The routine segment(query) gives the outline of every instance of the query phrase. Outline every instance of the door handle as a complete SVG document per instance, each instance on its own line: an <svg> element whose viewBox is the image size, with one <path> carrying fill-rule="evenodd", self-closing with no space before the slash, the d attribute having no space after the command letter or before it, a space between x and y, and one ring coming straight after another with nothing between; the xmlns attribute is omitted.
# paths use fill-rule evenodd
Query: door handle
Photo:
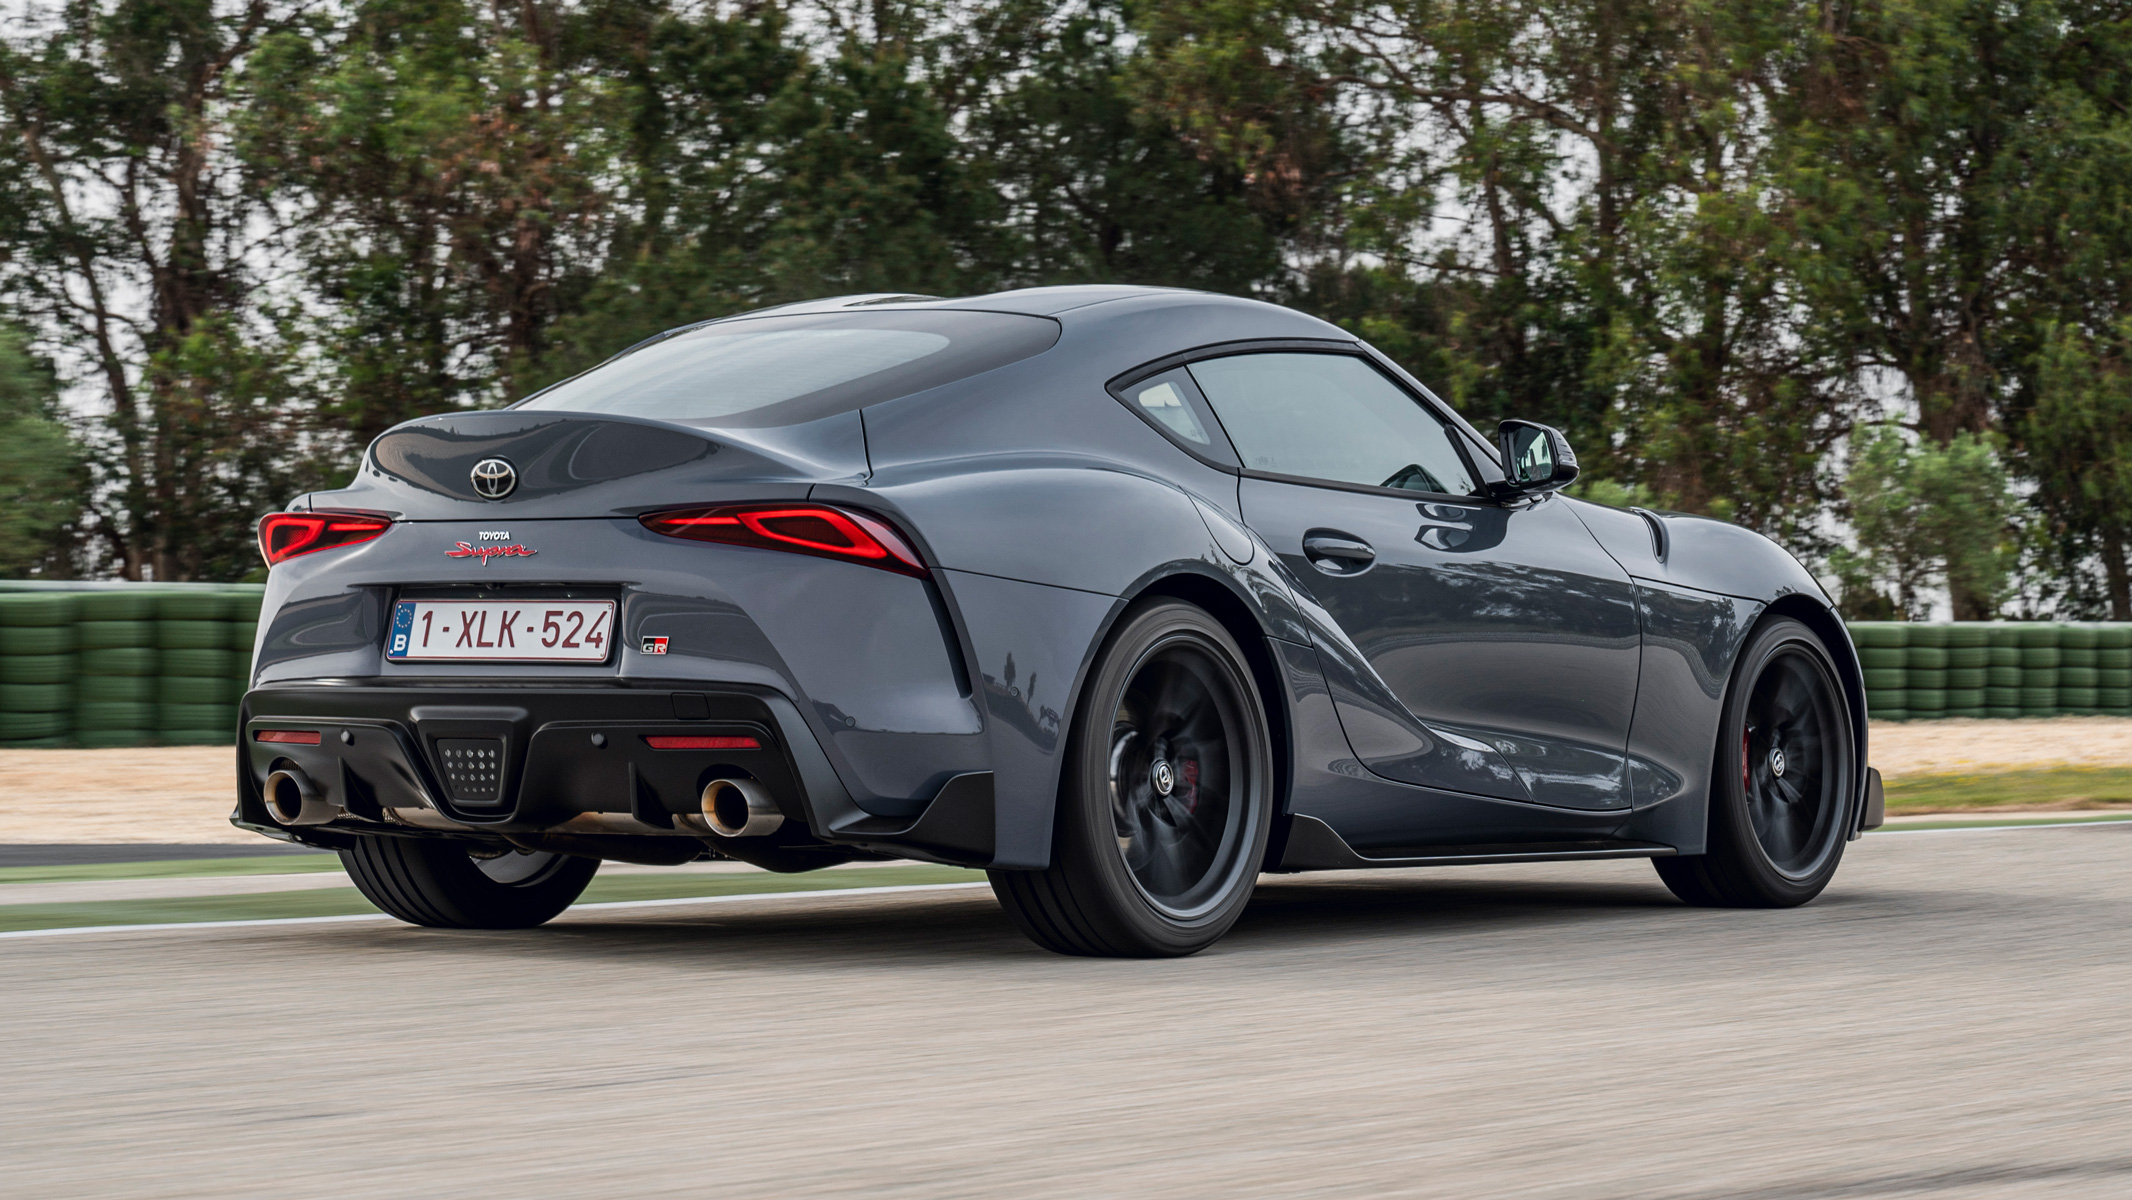
<svg viewBox="0 0 2132 1200"><path fill-rule="evenodd" d="M1347 535L1329 534L1311 534L1304 538L1302 544L1305 556L1317 568L1329 574L1356 574L1368 568L1376 557L1374 549L1367 543Z"/></svg>

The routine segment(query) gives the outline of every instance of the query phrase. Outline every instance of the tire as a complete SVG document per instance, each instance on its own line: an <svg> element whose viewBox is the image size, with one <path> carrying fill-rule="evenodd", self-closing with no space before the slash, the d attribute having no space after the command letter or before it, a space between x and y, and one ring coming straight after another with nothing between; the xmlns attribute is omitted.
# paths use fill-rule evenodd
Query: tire
<svg viewBox="0 0 2132 1200"><path fill-rule="evenodd" d="M0 655L45 656L71 653L74 648L74 627L70 625L58 626L0 626Z"/></svg>
<svg viewBox="0 0 2132 1200"><path fill-rule="evenodd" d="M1848 839L1859 773L1852 720L1833 664L1821 641L1801 623L1780 617L1759 630L1741 655L1728 690L1715 757L1705 854L1652 859L1660 878L1684 903L1714 907L1793 907L1814 899L1834 876Z"/></svg>
<svg viewBox="0 0 2132 1200"><path fill-rule="evenodd" d="M158 673L160 651L145 646L86 650L79 656L80 670L86 676L129 677L155 677Z"/></svg>
<svg viewBox="0 0 2132 1200"><path fill-rule="evenodd" d="M108 729L129 730L152 728L156 722L156 704L144 702L85 701L77 704L75 715L76 727L84 731Z"/></svg>
<svg viewBox="0 0 2132 1200"><path fill-rule="evenodd" d="M509 851L492 857L476 858L472 846L453 840L361 836L353 848L339 851L345 869L365 897L386 913L411 924L442 928L491 929L529 928L543 924L566 909L582 894L598 870L599 860L560 855Z"/></svg>
<svg viewBox="0 0 2132 1200"><path fill-rule="evenodd" d="M75 620L76 598L72 593L43 593L30 592L0 594L0 626L47 627L71 624Z"/></svg>
<svg viewBox="0 0 2132 1200"><path fill-rule="evenodd" d="M165 705L192 705L233 706L237 698L237 687L234 681L226 677L199 677L166 675L158 681L156 698Z"/></svg>
<svg viewBox="0 0 2132 1200"><path fill-rule="evenodd" d="M227 677L233 673L236 656L228 649L179 649L161 651L159 674L168 677Z"/></svg>
<svg viewBox="0 0 2132 1200"><path fill-rule="evenodd" d="M165 622L176 621L188 622L207 621L218 622L226 619L232 607L230 599L225 593L209 590L187 590L162 593L157 597L156 616Z"/></svg>
<svg viewBox="0 0 2132 1200"><path fill-rule="evenodd" d="M76 659L70 655L44 655L40 656L0 656L0 684L44 684L65 682L74 677Z"/></svg>
<svg viewBox="0 0 2132 1200"><path fill-rule="evenodd" d="M156 705L156 727L161 731L176 733L181 731L220 730L222 738L232 740L237 722L237 711L234 703L224 704L164 703Z"/></svg>
<svg viewBox="0 0 2132 1200"><path fill-rule="evenodd" d="M68 733L72 722L69 714L62 712L0 712L0 740L15 741L61 737Z"/></svg>
<svg viewBox="0 0 2132 1200"><path fill-rule="evenodd" d="M988 875L1002 907L1034 942L1061 954L1124 957L1181 956L1205 949L1230 929L1250 900L1267 844L1274 785L1268 721L1242 652L1225 629L1202 609L1164 599L1129 612L1100 650L1073 721L1057 809L1052 866L1040 871L992 871Z"/></svg>
<svg viewBox="0 0 2132 1200"><path fill-rule="evenodd" d="M83 622L152 622L156 606L156 594L148 591L102 590L81 593L78 602L78 619Z"/></svg>
<svg viewBox="0 0 2132 1200"><path fill-rule="evenodd" d="M221 649L225 647L227 636L224 623L218 620L177 620L165 619L157 623L157 646L164 650L186 650Z"/></svg>
<svg viewBox="0 0 2132 1200"><path fill-rule="evenodd" d="M156 699L158 680L152 676L84 676L76 681L76 700L83 703L100 702L151 703Z"/></svg>
<svg viewBox="0 0 2132 1200"><path fill-rule="evenodd" d="M151 648L155 645L157 627L153 621L83 621L76 626L80 648L86 652L115 649Z"/></svg>
<svg viewBox="0 0 2132 1200"><path fill-rule="evenodd" d="M63 712L73 707L71 684L63 683L25 684L0 683L0 711L28 713Z"/></svg>

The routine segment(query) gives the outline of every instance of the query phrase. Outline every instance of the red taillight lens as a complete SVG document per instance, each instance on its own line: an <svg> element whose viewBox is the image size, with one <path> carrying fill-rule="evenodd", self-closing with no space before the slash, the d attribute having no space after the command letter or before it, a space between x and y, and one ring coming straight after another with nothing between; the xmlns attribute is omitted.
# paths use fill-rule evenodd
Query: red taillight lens
<svg viewBox="0 0 2132 1200"><path fill-rule="evenodd" d="M643 738L650 748L657 750L752 750L760 748L759 740L753 737L741 736L665 736L647 735Z"/></svg>
<svg viewBox="0 0 2132 1200"><path fill-rule="evenodd" d="M321 744L321 732L314 730L259 730L254 733L255 742L306 745L316 746Z"/></svg>
<svg viewBox="0 0 2132 1200"><path fill-rule="evenodd" d="M363 514L321 511L273 513L261 519L258 529L258 541L263 558L270 567L295 556L357 544L378 538L393 524L388 518Z"/></svg>
<svg viewBox="0 0 2132 1200"><path fill-rule="evenodd" d="M867 514L810 504L748 505L676 509L644 515L639 521L653 532L686 539L779 550L850 561L918 577L928 572L912 547L888 524Z"/></svg>

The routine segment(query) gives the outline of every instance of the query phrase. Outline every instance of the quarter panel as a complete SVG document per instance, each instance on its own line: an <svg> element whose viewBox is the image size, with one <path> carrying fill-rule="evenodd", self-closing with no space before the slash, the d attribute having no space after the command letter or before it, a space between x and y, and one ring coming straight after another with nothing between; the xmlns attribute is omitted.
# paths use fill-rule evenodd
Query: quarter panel
<svg viewBox="0 0 2132 1200"><path fill-rule="evenodd" d="M1101 634L1124 601L1090 592L955 571L943 571L973 649L975 682L984 713L994 786L998 867L1040 868L1048 864L1062 759L1081 680Z"/></svg>

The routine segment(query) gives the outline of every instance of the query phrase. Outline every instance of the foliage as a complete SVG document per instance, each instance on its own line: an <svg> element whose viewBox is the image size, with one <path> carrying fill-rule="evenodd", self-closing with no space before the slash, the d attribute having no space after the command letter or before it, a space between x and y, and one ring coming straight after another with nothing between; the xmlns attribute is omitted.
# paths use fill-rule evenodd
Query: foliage
<svg viewBox="0 0 2132 1200"><path fill-rule="evenodd" d="M2104 604L2132 618L2120 480L2132 277L2132 7L2121 0L1867 0L1835 7L1760 0L768 0L707 5L661 0L33 0L0 40L0 294L71 380L88 502L63 555L78 569L169 579L243 574L250 519L291 492L334 482L378 431L420 413L507 402L671 325L819 295L856 292L968 293L1013 286L1118 281L1206 288L1294 304L1373 341L1484 426L1513 415L1563 427L1592 477L1581 494L1715 516L1761 529L1844 581L1848 604L1913 610L1946 585L1959 613ZM2030 504L2009 526L2007 471Z"/></svg>
<svg viewBox="0 0 2132 1200"><path fill-rule="evenodd" d="M57 387L49 365L30 354L21 331L0 325L0 577L18 577L36 573L65 575L65 542L81 510L82 468L79 449L59 420Z"/></svg>
<svg viewBox="0 0 2132 1200"><path fill-rule="evenodd" d="M1861 428L1852 439L1847 498L1859 548L1835 554L1847 615L1868 618L1891 615L1903 619L1924 619L1923 592L1933 583L1943 584L1951 595L1955 620L1989 620L2008 595L2011 569L2019 554L2019 531L2013 523L2016 504L1993 437L1962 432L1942 447L1926 441L1916 445L1897 427L1880 425ZM1893 613L1881 612L1880 598L1892 603Z"/></svg>

